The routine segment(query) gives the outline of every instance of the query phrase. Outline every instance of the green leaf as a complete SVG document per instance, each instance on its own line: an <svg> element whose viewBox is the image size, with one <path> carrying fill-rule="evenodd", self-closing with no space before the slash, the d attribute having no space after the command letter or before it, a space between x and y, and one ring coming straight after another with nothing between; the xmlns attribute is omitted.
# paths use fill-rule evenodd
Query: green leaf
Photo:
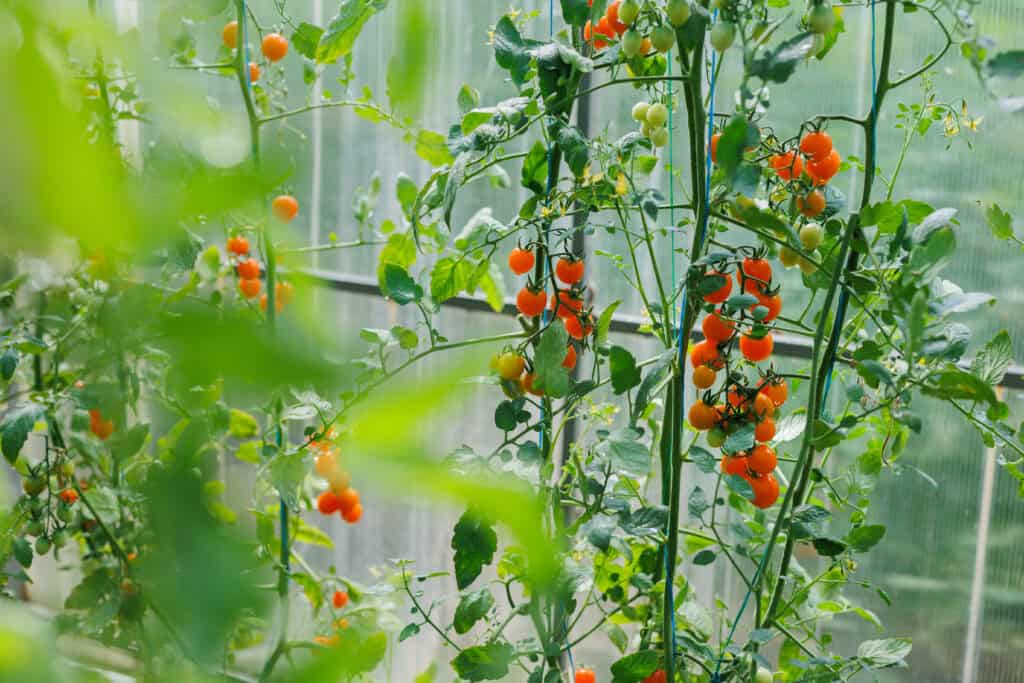
<svg viewBox="0 0 1024 683"><path fill-rule="evenodd" d="M699 566L707 565L712 563L716 560L717 556L713 550L706 549L697 553L692 559L693 564Z"/></svg>
<svg viewBox="0 0 1024 683"><path fill-rule="evenodd" d="M8 413L0 425L0 449L9 463L13 465L35 424L44 415L41 407L35 404L28 403Z"/></svg>
<svg viewBox="0 0 1024 683"><path fill-rule="evenodd" d="M115 459L121 462L138 454L145 444L149 436L149 424L137 424L129 429L115 432L106 443Z"/></svg>
<svg viewBox="0 0 1024 683"><path fill-rule="evenodd" d="M728 475L722 478L729 490L746 500L753 501L755 496L752 488L749 482L737 475Z"/></svg>
<svg viewBox="0 0 1024 683"><path fill-rule="evenodd" d="M480 574L484 566L490 564L497 547L497 538L493 524L471 509L467 509L456 523L450 547L455 551L454 562L457 586L461 590L469 586Z"/></svg>
<svg viewBox="0 0 1024 683"><path fill-rule="evenodd" d="M993 406L998 400L994 391L988 383L972 374L962 370L953 365L932 375L930 379L932 383L922 389L923 393L943 399L955 399L985 402Z"/></svg>
<svg viewBox="0 0 1024 683"><path fill-rule="evenodd" d="M27 569L31 567L34 556L31 544L25 537L17 537L12 542L12 551L15 559L21 566Z"/></svg>
<svg viewBox="0 0 1024 683"><path fill-rule="evenodd" d="M605 514L597 514L581 527L581 533L590 543L603 552L605 552L609 549L613 532L618 525L616 518Z"/></svg>
<svg viewBox="0 0 1024 683"><path fill-rule="evenodd" d="M383 266L386 295L401 306L410 303L420 301L424 293L422 288L408 273L403 267L386 262Z"/></svg>
<svg viewBox="0 0 1024 683"><path fill-rule="evenodd" d="M650 465L650 450L638 440L640 436L639 432L631 429L621 429L610 434L606 442L608 454L616 471L635 477L641 477L648 473Z"/></svg>
<svg viewBox="0 0 1024 683"><path fill-rule="evenodd" d="M317 49L325 29L307 22L301 22L292 34L291 39L291 43L297 52L308 59L315 60Z"/></svg>
<svg viewBox="0 0 1024 683"><path fill-rule="evenodd" d="M416 635L420 632L420 625L416 623L409 623L401 631L398 638L398 642L400 643Z"/></svg>
<svg viewBox="0 0 1024 683"><path fill-rule="evenodd" d="M615 682L631 683L642 680L653 673L658 668L661 658L655 650L645 650L625 656L612 664L611 669Z"/></svg>
<svg viewBox="0 0 1024 683"><path fill-rule="evenodd" d="M300 543L328 548L334 548L332 539L329 535L319 528L311 525L306 522L300 517L296 517L297 523L297 527L294 533L294 541Z"/></svg>
<svg viewBox="0 0 1024 683"><path fill-rule="evenodd" d="M824 524L830 517L830 513L821 506L810 504L805 504L795 509L791 519L791 526L793 537L797 539L819 536L822 532Z"/></svg>
<svg viewBox="0 0 1024 683"><path fill-rule="evenodd" d="M505 432L509 432L516 428L518 424L517 415L518 411L512 401L505 400L499 403L495 410L494 417L494 422L497 428Z"/></svg>
<svg viewBox="0 0 1024 683"><path fill-rule="evenodd" d="M606 307L598 319L595 329L595 344L600 347L607 341L613 316L616 310L621 304L621 300L616 300Z"/></svg>
<svg viewBox="0 0 1024 683"><path fill-rule="evenodd" d="M1006 212L997 204L994 204L985 210L985 216L992 233L995 238L1001 240L1007 240L1014 237L1013 220L1010 214Z"/></svg>
<svg viewBox="0 0 1024 683"><path fill-rule="evenodd" d="M567 395L570 385L569 371L561 365L565 359L568 340L568 334L564 326L556 321L543 332L537 345L534 362L536 377L536 385L548 395L557 398Z"/></svg>
<svg viewBox="0 0 1024 683"><path fill-rule="evenodd" d="M489 643L484 645L465 648L451 661L451 665L460 678L468 681L501 680L508 674L509 666L515 654L514 648L507 643Z"/></svg>
<svg viewBox="0 0 1024 683"><path fill-rule="evenodd" d="M546 190L548 155L547 149L539 139L532 147L524 159L521 174L521 184L536 194L543 194Z"/></svg>
<svg viewBox="0 0 1024 683"><path fill-rule="evenodd" d="M513 82L517 85L523 84L530 65L531 57L530 50L538 44L534 41L527 41L523 39L513 21L507 14L501 18L495 28L493 42L496 60L499 66L510 72Z"/></svg>
<svg viewBox="0 0 1024 683"><path fill-rule="evenodd" d="M453 625L456 632L463 635L468 632L476 622L485 617L494 604L494 600L488 589L484 588L477 591L464 594L460 600L454 614Z"/></svg>
<svg viewBox="0 0 1024 683"><path fill-rule="evenodd" d="M812 542L815 549L819 555L826 557L834 557L843 553L846 549L846 544L839 540L827 537L815 537Z"/></svg>
<svg viewBox="0 0 1024 683"><path fill-rule="evenodd" d="M884 536L887 528L883 525L864 525L852 529L847 536L847 541L852 550L856 552L866 552L879 543Z"/></svg>
<svg viewBox="0 0 1024 683"><path fill-rule="evenodd" d="M403 350L414 350L419 344L419 338L417 334L414 330L398 325L394 325L389 331L392 338L395 339Z"/></svg>
<svg viewBox="0 0 1024 683"><path fill-rule="evenodd" d="M754 445L756 424L746 423L741 426L735 431L728 435L722 448L725 453L732 455L737 453L751 450Z"/></svg>
<svg viewBox="0 0 1024 683"><path fill-rule="evenodd" d="M613 346L610 350L609 357L611 380L614 393L618 395L628 391L641 383L641 371L637 366L634 356L626 349L620 346Z"/></svg>
<svg viewBox="0 0 1024 683"><path fill-rule="evenodd" d="M285 501L288 506L294 509L298 507L298 490L304 480L309 468L304 456L304 450L288 455L276 455L269 465L270 481Z"/></svg>
<svg viewBox="0 0 1024 683"><path fill-rule="evenodd" d="M903 664L906 657L910 654L912 647L912 641L907 638L892 638L888 639L867 641L861 643L858 649L858 656L868 667L877 669Z"/></svg>
<svg viewBox="0 0 1024 683"><path fill-rule="evenodd" d="M417 133L415 140L415 151L417 155L435 167L442 166L452 162L454 158L448 148L446 136L434 131L423 129Z"/></svg>
<svg viewBox="0 0 1024 683"><path fill-rule="evenodd" d="M568 24L579 27L584 25L590 19L590 9L587 0L561 0L561 8L564 21Z"/></svg>
<svg viewBox="0 0 1024 683"><path fill-rule="evenodd" d="M351 52L355 42L365 25L373 15L387 6L389 0L342 0L338 13L330 22L321 37L315 53L316 61L320 63L333 63L338 59L347 55Z"/></svg>
<svg viewBox="0 0 1024 683"><path fill-rule="evenodd" d="M1014 79L1024 74L1024 50L1012 50L998 53L986 63L986 69L989 75L993 77L1000 77L1008 79Z"/></svg>
<svg viewBox="0 0 1024 683"><path fill-rule="evenodd" d="M719 468L719 464L717 458L711 453L702 447L694 445L689 448L689 458L697 467L702 473L709 474L716 472Z"/></svg>
<svg viewBox="0 0 1024 683"><path fill-rule="evenodd" d="M1003 330L990 340L983 349L979 351L971 365L971 372L987 384L994 385L1001 383L1013 360L1013 351L1011 339L1007 331Z"/></svg>
<svg viewBox="0 0 1024 683"><path fill-rule="evenodd" d="M753 61L750 68L750 74L766 82L784 83L792 76L798 66L811 52L814 42L814 36L808 33L801 33L783 42L773 49L759 54Z"/></svg>
<svg viewBox="0 0 1024 683"><path fill-rule="evenodd" d="M504 275L500 266L495 262L485 262L481 264L483 269L479 273L477 284L480 288L492 310L499 313L504 309L505 289Z"/></svg>
<svg viewBox="0 0 1024 683"><path fill-rule="evenodd" d="M259 440L252 440L241 443L235 453L235 457L240 461L255 464L261 463L261 455L263 442Z"/></svg>
<svg viewBox="0 0 1024 683"><path fill-rule="evenodd" d="M13 376L18 364L19 359L19 355L17 350L13 348L7 348L0 357L0 376L5 380L10 380Z"/></svg>
<svg viewBox="0 0 1024 683"><path fill-rule="evenodd" d="M694 487L689 496L688 501L688 510L690 515L696 519L700 519L704 512L711 507L708 501L705 493L699 485Z"/></svg>
<svg viewBox="0 0 1024 683"><path fill-rule="evenodd" d="M406 217L411 219L413 208L415 205L419 190L416 184L409 176L404 173L399 173L396 179L396 197L402 209L403 213Z"/></svg>
<svg viewBox="0 0 1024 683"><path fill-rule="evenodd" d="M461 292L467 289L474 272L474 265L464 258L444 257L436 263L431 273L431 296L435 303L439 304L456 296Z"/></svg>
<svg viewBox="0 0 1024 683"><path fill-rule="evenodd" d="M589 159L589 149L587 139L577 127L567 125L560 127L557 136L557 143L562 152L566 162L577 178L582 175Z"/></svg>
<svg viewBox="0 0 1024 683"><path fill-rule="evenodd" d="M858 363L856 367L857 373L873 388L877 388L880 381L890 386L895 385L890 371L881 363L873 360L863 360Z"/></svg>
<svg viewBox="0 0 1024 683"><path fill-rule="evenodd" d="M238 439L245 439L250 438L259 434L259 424L255 417L239 409L231 409L230 413L228 431L231 437Z"/></svg>
<svg viewBox="0 0 1024 683"><path fill-rule="evenodd" d="M406 271L416 261L416 244L412 233L393 233L389 237L378 258L378 266L377 271L378 283L384 296L389 296L386 275L386 268L389 264L394 265Z"/></svg>
<svg viewBox="0 0 1024 683"><path fill-rule="evenodd" d="M469 152L462 152L456 157L449 170L446 184L445 185L442 206L444 220L446 225L451 229L451 217L454 207L456 197L458 191L462 185L465 178L466 167L470 160L471 156Z"/></svg>
<svg viewBox="0 0 1024 683"><path fill-rule="evenodd" d="M746 149L757 144L759 136L758 128L744 117L740 116L733 116L726 125L719 140L717 150L717 163L724 173L731 184L735 178Z"/></svg>

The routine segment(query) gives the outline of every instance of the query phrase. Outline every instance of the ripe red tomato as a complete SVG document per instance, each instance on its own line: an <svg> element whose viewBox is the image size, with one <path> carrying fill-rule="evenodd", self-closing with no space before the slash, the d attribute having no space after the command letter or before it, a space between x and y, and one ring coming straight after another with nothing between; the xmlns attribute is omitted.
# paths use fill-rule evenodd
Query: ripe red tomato
<svg viewBox="0 0 1024 683"><path fill-rule="evenodd" d="M248 260L240 262L237 267L237 271L240 278L244 280L258 279L260 275L260 264L254 259L248 259Z"/></svg>
<svg viewBox="0 0 1024 683"><path fill-rule="evenodd" d="M740 350L744 357L753 362L759 362L765 360L772 355L773 347L773 339L771 334L767 334L763 338L757 339L753 337L746 335L741 336L739 346Z"/></svg>
<svg viewBox="0 0 1024 683"><path fill-rule="evenodd" d="M747 468L747 458L742 455L735 455L733 456L725 455L721 461L720 466L723 473L739 476L745 475Z"/></svg>
<svg viewBox="0 0 1024 683"><path fill-rule="evenodd" d="M719 142L721 137L721 133L715 133L712 137L710 143L712 162L717 164L717 150Z"/></svg>
<svg viewBox="0 0 1024 683"><path fill-rule="evenodd" d="M585 326L578 316L563 318L567 333L574 339L581 340L593 332L593 327L589 320Z"/></svg>
<svg viewBox="0 0 1024 683"><path fill-rule="evenodd" d="M228 239L227 248L229 252L237 256L244 256L248 254L250 250L249 242L245 237L239 236L234 236Z"/></svg>
<svg viewBox="0 0 1024 683"><path fill-rule="evenodd" d="M259 279L251 278L253 279L246 278L239 280L239 289L245 298L250 299L254 298L260 293L261 284Z"/></svg>
<svg viewBox="0 0 1024 683"><path fill-rule="evenodd" d="M760 442L766 442L771 440L774 436L776 432L776 425L774 420L770 417L765 417L757 425L755 429L755 439Z"/></svg>
<svg viewBox="0 0 1024 683"><path fill-rule="evenodd" d="M714 275L723 277L725 280L724 284L718 289L708 294L703 297L705 302L717 304L725 301L730 295L732 287L732 281L726 274L716 271L709 271L705 275Z"/></svg>
<svg viewBox="0 0 1024 683"><path fill-rule="evenodd" d="M362 505L357 503L357 504L347 509L343 509L341 512L342 517L348 524L354 524L361 520L363 509Z"/></svg>
<svg viewBox="0 0 1024 683"><path fill-rule="evenodd" d="M707 365L716 370L721 368L724 364L723 360L715 342L709 340L705 340L694 345L690 352L691 365L695 368Z"/></svg>
<svg viewBox="0 0 1024 683"><path fill-rule="evenodd" d="M790 151L785 153L772 156L770 160L770 164L780 179L787 181L800 177L804 169L804 163L802 158L794 151Z"/></svg>
<svg viewBox="0 0 1024 683"><path fill-rule="evenodd" d="M706 339L719 343L726 341L732 336L735 330L735 322L721 316L720 311L716 310L715 312L705 317L702 323L702 330Z"/></svg>
<svg viewBox="0 0 1024 683"><path fill-rule="evenodd" d="M275 62L279 61L285 57L288 51L289 45L288 40L283 36L277 33L270 33L265 36L261 46L263 55L271 62Z"/></svg>
<svg viewBox="0 0 1024 683"><path fill-rule="evenodd" d="M535 257L532 251L516 247L510 252L508 262L511 271L517 275L522 275L528 272L534 267L535 261Z"/></svg>
<svg viewBox="0 0 1024 683"><path fill-rule="evenodd" d="M347 592L338 590L334 592L332 599L333 606L337 609L342 609L348 604L349 600L349 596Z"/></svg>
<svg viewBox="0 0 1024 683"><path fill-rule="evenodd" d="M556 262L555 273L559 280L570 285L578 283L583 279L585 266L583 260L561 258Z"/></svg>
<svg viewBox="0 0 1024 683"><path fill-rule="evenodd" d="M738 270L736 276L738 284L743 279L745 291L757 295L761 294L770 283L772 278L772 270L770 265L767 260L758 258L746 258L741 265L742 275Z"/></svg>
<svg viewBox="0 0 1024 683"><path fill-rule="evenodd" d="M760 392L755 395L753 409L755 415L759 418L769 417L773 415L775 410L775 406L770 397Z"/></svg>
<svg viewBox="0 0 1024 683"><path fill-rule="evenodd" d="M596 674L590 669L584 667L576 670L574 681L577 683L596 683Z"/></svg>
<svg viewBox="0 0 1024 683"><path fill-rule="evenodd" d="M779 495L779 486L778 482L772 474L768 474L755 478L751 477L748 481L751 485L755 496L753 503L759 508L764 509L769 507L775 503Z"/></svg>
<svg viewBox="0 0 1024 683"><path fill-rule="evenodd" d="M543 290L532 290L527 287L523 287L517 295L517 308L524 316L533 317L540 315L543 311L547 301L547 293Z"/></svg>
<svg viewBox="0 0 1024 683"><path fill-rule="evenodd" d="M833 142L831 137L826 131L812 131L805 135L800 144L800 151L813 160L821 160L828 156L833 150Z"/></svg>
<svg viewBox="0 0 1024 683"><path fill-rule="evenodd" d="M841 156L834 148L828 155L821 159L815 159L808 162L807 167L807 173L817 185L823 185L830 181L839 171L841 164Z"/></svg>
<svg viewBox="0 0 1024 683"><path fill-rule="evenodd" d="M339 497L331 491L327 490L320 494L317 499L317 508L320 513L324 515L330 515L341 509Z"/></svg>
<svg viewBox="0 0 1024 683"><path fill-rule="evenodd" d="M750 308L752 310L760 305L768 309L768 313L762 320L762 322L769 322L775 319L780 314L782 306L782 301L780 295L765 296L767 295L758 295L759 302Z"/></svg>
<svg viewBox="0 0 1024 683"><path fill-rule="evenodd" d="M773 448L763 444L758 444L750 453L747 464L749 469L759 474L766 475L774 471L777 465L777 457Z"/></svg>
<svg viewBox="0 0 1024 683"><path fill-rule="evenodd" d="M299 209L299 205L296 199L289 195L278 195L272 202L272 210L274 215L283 222L289 222L297 216Z"/></svg>
<svg viewBox="0 0 1024 683"><path fill-rule="evenodd" d="M62 490L59 495L61 499L66 505L70 506L74 504L79 498L77 491L71 488Z"/></svg>
<svg viewBox="0 0 1024 683"><path fill-rule="evenodd" d="M577 352L574 346L571 343L567 348L567 352L565 358L562 363L562 366L570 370L574 369L577 363Z"/></svg>
<svg viewBox="0 0 1024 683"><path fill-rule="evenodd" d="M555 314L564 321L572 317L574 317L583 309L583 303L582 299L574 298L573 294L566 290L559 290L556 298L551 296L551 303L550 307Z"/></svg>

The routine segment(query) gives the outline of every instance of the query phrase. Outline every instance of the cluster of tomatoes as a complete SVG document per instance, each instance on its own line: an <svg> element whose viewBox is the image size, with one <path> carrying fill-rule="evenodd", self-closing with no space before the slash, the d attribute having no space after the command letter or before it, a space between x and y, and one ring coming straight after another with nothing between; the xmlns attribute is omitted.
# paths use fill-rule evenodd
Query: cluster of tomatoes
<svg viewBox="0 0 1024 683"><path fill-rule="evenodd" d="M840 170L842 160L840 154L833 146L832 138L827 132L818 130L807 133L800 141L798 149L789 150L773 155L768 161L778 177L789 185L791 193L795 196L797 210L806 217L812 219L821 215L826 209L826 198L823 192L817 188L825 186Z"/></svg>
<svg viewBox="0 0 1024 683"><path fill-rule="evenodd" d="M277 33L270 33L263 37L261 45L261 52L267 60L272 63L280 61L287 55L289 44L287 38ZM222 41L227 48L233 50L238 47L239 27L238 22L233 20L226 24L222 31ZM255 82L259 80L261 73L259 65L255 62L249 62L248 66L250 82Z"/></svg>
<svg viewBox="0 0 1024 683"><path fill-rule="evenodd" d="M101 413L98 409L92 409L88 411L90 424L90 432L101 440L106 440L112 435L115 429L113 421L108 419L104 419Z"/></svg>
<svg viewBox="0 0 1024 683"><path fill-rule="evenodd" d="M265 293L261 295L261 267L259 262L250 256L250 245L246 236L234 235L227 240L226 248L235 265L235 270L239 278L239 292L247 299L253 299L259 296L261 309L265 311L268 305L268 297ZM273 200L272 209L274 216L282 222L289 222L295 218L298 213L298 201L290 195L280 195ZM290 283L281 281L275 284L275 310L280 313L293 298L294 290Z"/></svg>
<svg viewBox="0 0 1024 683"><path fill-rule="evenodd" d="M724 283L719 288L705 295L704 300L709 305L709 314L702 320L703 341L693 346L690 353L695 388L703 392L688 411L688 420L695 429L708 432L707 441L713 447L721 447L731 433L752 424L755 444L750 450L730 455L723 452L721 467L724 472L743 477L754 491L754 504L761 509L771 506L779 496L779 485L773 474L777 461L776 453L769 443L776 434L775 412L788 398L788 388L784 380L771 372L761 374L756 382L749 384L739 369L726 366L736 348L744 360L754 365L770 359L774 345L770 324L781 312L782 300L773 284L771 264L756 254L744 259L735 270L735 278L742 292L754 298L756 302L736 311L726 303L732 293L733 281L727 268L707 272L706 276L716 277ZM727 367L725 380L716 391L718 372Z"/></svg>
<svg viewBox="0 0 1024 683"><path fill-rule="evenodd" d="M351 479L348 473L339 465L339 448L329 439L321 441L314 441L309 444L310 451L318 453L315 462L315 473L327 482L328 488L317 497L317 510L326 517L338 512L347 523L354 524L361 519L363 511L358 491L350 487Z"/></svg>
<svg viewBox="0 0 1024 683"><path fill-rule="evenodd" d="M667 106L661 102L651 103L642 101L636 103L631 110L632 118L641 124L641 133L650 140L655 147L663 147L669 142L669 132L666 126L669 114Z"/></svg>
<svg viewBox="0 0 1024 683"><path fill-rule="evenodd" d="M584 667L576 670L574 681L576 683L596 683L597 678L595 672L591 669ZM667 679L666 671L659 669L654 672L642 680L642 683L666 683Z"/></svg>
<svg viewBox="0 0 1024 683"><path fill-rule="evenodd" d="M313 638L313 642L319 646L327 648L337 646L340 642L340 638L336 632L327 636L320 635ZM337 610L342 610L349 602L349 595L347 591L341 590L336 590L332 597L332 605ZM348 619L340 618L333 622L336 630L345 629L349 627Z"/></svg>
<svg viewBox="0 0 1024 683"><path fill-rule="evenodd" d="M549 309L550 319L561 321L572 340L568 345L562 365L569 370L575 368L578 358L577 343L582 343L593 331L593 316L591 311L584 308L582 285L585 272L585 261L571 256L565 256L558 259L555 266L555 277L568 287L556 290L556 295L549 297L544 285L529 283L520 290L516 299L517 309L526 318L533 320L545 313L545 309ZM543 395L543 391L533 386L535 375L524 356L514 349L508 349L492 359L491 367L500 377L508 394L517 395L527 392L537 396ZM529 273L536 265L536 255L532 250L518 247L510 252L508 263L512 272L520 276Z"/></svg>
<svg viewBox="0 0 1024 683"><path fill-rule="evenodd" d="M649 54L652 48L664 54L673 48L676 38L675 29L686 23L691 16L691 8L688 0L668 0L665 18L659 13L652 15L649 37L637 29L637 20L641 14L641 5L635 0L617 0L608 5L605 13L594 27L589 20L584 27L584 39L592 44L596 50L604 49L611 42L619 41L622 54L628 59ZM663 22L666 17L669 23Z"/></svg>

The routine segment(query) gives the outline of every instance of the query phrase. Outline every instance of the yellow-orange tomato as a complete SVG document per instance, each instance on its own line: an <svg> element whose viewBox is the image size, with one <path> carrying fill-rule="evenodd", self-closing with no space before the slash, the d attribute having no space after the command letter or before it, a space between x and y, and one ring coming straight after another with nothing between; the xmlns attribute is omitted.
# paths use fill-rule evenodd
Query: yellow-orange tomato
<svg viewBox="0 0 1024 683"><path fill-rule="evenodd" d="M287 195L278 195L272 202L272 212L278 219L284 222L288 222L292 220L297 216L299 209L299 205L297 201L293 196Z"/></svg>
<svg viewBox="0 0 1024 683"><path fill-rule="evenodd" d="M702 365L694 369L693 376L693 382L696 387L700 389L707 389L714 385L716 378L716 371L706 365Z"/></svg>
<svg viewBox="0 0 1024 683"><path fill-rule="evenodd" d="M288 51L289 44L287 39L283 36L277 33L270 33L265 36L262 42L261 48L264 55L269 61L274 62L279 61L285 57Z"/></svg>
<svg viewBox="0 0 1024 683"><path fill-rule="evenodd" d="M338 466L336 456L332 453L324 453L316 458L315 463L315 470L320 477L327 479Z"/></svg>
<svg viewBox="0 0 1024 683"><path fill-rule="evenodd" d="M703 431L710 429L715 425L718 419L718 414L715 408L698 400L690 408L688 412L688 420L693 427L698 430Z"/></svg>
<svg viewBox="0 0 1024 683"><path fill-rule="evenodd" d="M223 27L222 34L222 40L225 46L231 49L237 48L237 44L239 27L237 20L232 20Z"/></svg>
<svg viewBox="0 0 1024 683"><path fill-rule="evenodd" d="M772 416L776 407L769 396L759 392L755 397L753 409L756 416L760 418Z"/></svg>
<svg viewBox="0 0 1024 683"><path fill-rule="evenodd" d="M768 382L761 387L760 393L767 395L773 402L776 407L783 405L788 397L788 387L785 380L779 379L775 381Z"/></svg>
<svg viewBox="0 0 1024 683"><path fill-rule="evenodd" d="M822 214L826 207L827 202L823 194L819 191L813 190L804 197L797 197L796 201L797 209L805 216L809 218L815 218Z"/></svg>

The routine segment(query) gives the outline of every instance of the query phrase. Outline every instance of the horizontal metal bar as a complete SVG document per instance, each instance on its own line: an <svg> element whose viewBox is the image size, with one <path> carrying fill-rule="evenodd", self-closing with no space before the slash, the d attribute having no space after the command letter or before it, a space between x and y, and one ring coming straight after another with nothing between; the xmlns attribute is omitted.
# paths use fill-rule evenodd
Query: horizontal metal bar
<svg viewBox="0 0 1024 683"><path fill-rule="evenodd" d="M301 273L301 277L333 290L349 293L381 297L382 293L377 282L374 278L350 275L345 275L330 271L305 269ZM811 341L798 336L781 333L774 333L774 350L779 356L806 359L811 357L812 345ZM445 301L444 306L456 309L497 314L483 297L461 295ZM611 331L620 333L642 335L640 329L645 321L639 316L619 314L613 316L610 327ZM1001 386L1014 390L1024 390L1024 367L1012 366L1004 377ZM500 314L514 316L518 313L514 303L507 301ZM699 340L703 337L698 331L693 334L694 340Z"/></svg>

